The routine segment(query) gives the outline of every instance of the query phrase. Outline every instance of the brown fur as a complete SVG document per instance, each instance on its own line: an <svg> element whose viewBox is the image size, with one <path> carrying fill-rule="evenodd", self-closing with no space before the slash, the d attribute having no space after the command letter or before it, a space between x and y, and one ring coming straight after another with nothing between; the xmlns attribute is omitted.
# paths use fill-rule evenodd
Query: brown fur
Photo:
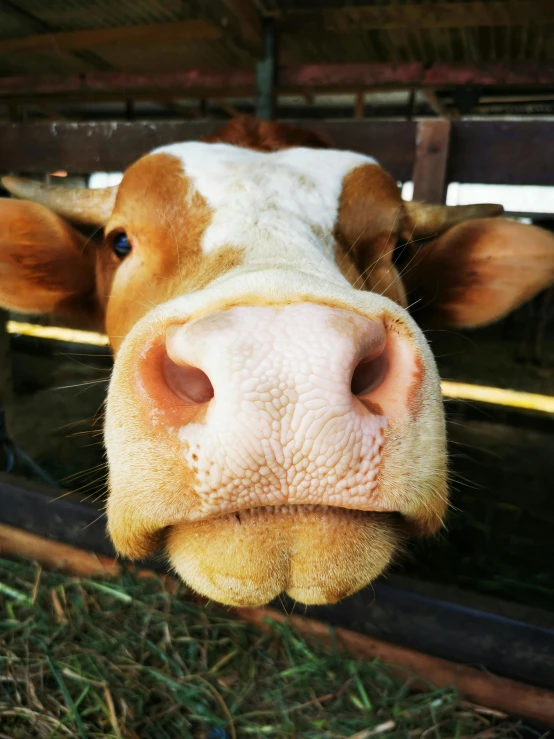
<svg viewBox="0 0 554 739"><path fill-rule="evenodd" d="M238 606L262 605L285 590L290 597L303 603L334 603L363 587L368 575L375 577L386 567L401 538L392 516L385 514L366 514L334 508L321 508L315 511L284 506L273 510L252 510L241 513L239 519L234 515L200 522L184 523L173 528L168 534L168 547L174 563L186 573L186 578L197 590L215 598L223 590L228 593L228 604ZM213 558L213 550L221 552L219 557ZM306 565L298 568L298 560Z"/></svg>
<svg viewBox="0 0 554 739"><path fill-rule="evenodd" d="M201 253L200 240L211 219L210 211L203 199L198 193L191 194L189 182L184 175L180 163L172 156L161 153L144 157L129 169L118 193L113 213L106 227L106 237L98 258L97 278L101 300L106 310L106 328L112 344L116 349L133 325L154 306L180 294L203 288L211 281L241 263L242 251L236 248L226 248L205 257ZM119 231L125 231L134 244L134 254L122 264L113 253L109 243Z"/></svg>
<svg viewBox="0 0 554 739"><path fill-rule="evenodd" d="M90 325L96 322L97 315L93 266L94 262L94 250L84 237L51 211L40 205L23 201L2 200L0 202L0 302L4 306L17 311L33 313L55 313L65 318Z"/></svg>
<svg viewBox="0 0 554 739"><path fill-rule="evenodd" d="M554 235L539 228L507 220L493 220L481 219L457 225L439 238L415 251L404 278L411 299L421 301L421 319L431 324L458 327L475 327L494 322L554 282Z"/></svg>
<svg viewBox="0 0 554 739"><path fill-rule="evenodd" d="M294 147L323 148L331 148L333 144L325 135L306 129L279 122L262 121L247 115L243 115L232 119L214 134L201 139L206 142L220 142L267 152Z"/></svg>
<svg viewBox="0 0 554 739"><path fill-rule="evenodd" d="M392 263L392 256L402 221L403 204L398 186L392 177L377 165L368 164L357 168L345 177L340 200L337 230L337 237L347 254L352 253L354 263L360 276L355 286L360 289L378 292L405 306L406 302L402 284Z"/></svg>

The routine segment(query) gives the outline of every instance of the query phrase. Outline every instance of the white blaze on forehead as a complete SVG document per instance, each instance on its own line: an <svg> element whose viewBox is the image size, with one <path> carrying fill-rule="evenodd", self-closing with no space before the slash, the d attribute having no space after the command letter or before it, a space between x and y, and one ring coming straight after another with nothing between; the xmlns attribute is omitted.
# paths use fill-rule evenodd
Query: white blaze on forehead
<svg viewBox="0 0 554 739"><path fill-rule="evenodd" d="M204 233L202 247L205 254L224 246L259 247L275 256L272 246L280 245L279 257L285 262L291 253L304 252L309 245L317 244L319 249L332 258L334 247L333 231L337 216L343 179L352 170L365 164L377 164L373 158L347 151L311 149L302 147L267 153L230 145L192 142L165 146L153 152L173 155L181 161L185 174L213 212L211 224Z"/></svg>
<svg viewBox="0 0 554 739"><path fill-rule="evenodd" d="M353 369L374 345L376 331L375 322L344 310L306 304L275 308L236 308L209 316L173 330L168 337L167 347L170 358L202 369L213 383L214 395L202 423L189 423L177 431L187 466L197 474L195 489L201 502L198 517L263 506L290 504L322 504L367 510L371 505L380 463L380 454L387 418L373 415L352 395L350 385Z"/></svg>

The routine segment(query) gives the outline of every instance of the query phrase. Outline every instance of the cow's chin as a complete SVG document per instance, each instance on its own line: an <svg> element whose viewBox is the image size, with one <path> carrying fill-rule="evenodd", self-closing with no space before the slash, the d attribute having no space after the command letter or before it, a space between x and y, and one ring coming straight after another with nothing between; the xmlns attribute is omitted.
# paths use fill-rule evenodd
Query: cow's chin
<svg viewBox="0 0 554 739"><path fill-rule="evenodd" d="M233 606L258 606L266 604L284 592L296 601L305 604L326 604L333 603L357 591L369 583L385 569L402 540L401 532L394 515L369 513L319 506L284 506L273 508L259 508L208 520L173 525L167 531L166 544L171 563L181 578L198 593L223 604Z"/></svg>

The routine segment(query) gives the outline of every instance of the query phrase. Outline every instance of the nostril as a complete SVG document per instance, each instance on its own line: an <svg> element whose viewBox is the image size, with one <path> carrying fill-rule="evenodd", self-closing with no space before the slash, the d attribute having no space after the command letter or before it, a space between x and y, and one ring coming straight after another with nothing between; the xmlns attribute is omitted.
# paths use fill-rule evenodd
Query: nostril
<svg viewBox="0 0 554 739"><path fill-rule="evenodd" d="M354 371L351 383L351 390L354 395L364 395L374 390L381 385L386 375L388 367L386 352L383 351L376 356L367 356L363 358Z"/></svg>
<svg viewBox="0 0 554 739"><path fill-rule="evenodd" d="M188 365L179 365L174 362L166 355L163 361L163 372L165 380L168 386L177 396L183 400L199 404L206 403L214 397L214 389L207 375L201 370L195 367Z"/></svg>

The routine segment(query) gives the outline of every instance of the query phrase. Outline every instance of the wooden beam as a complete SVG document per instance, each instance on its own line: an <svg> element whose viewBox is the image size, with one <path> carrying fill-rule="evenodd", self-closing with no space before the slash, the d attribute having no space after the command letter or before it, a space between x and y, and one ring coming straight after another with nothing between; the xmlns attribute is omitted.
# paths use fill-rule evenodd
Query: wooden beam
<svg viewBox="0 0 554 739"><path fill-rule="evenodd" d="M201 118L201 112L197 106L187 105L177 102L173 100L168 100L164 102L165 106L187 120L193 120Z"/></svg>
<svg viewBox="0 0 554 739"><path fill-rule="evenodd" d="M482 87L554 87L554 60L539 62L491 62L479 64L434 64L427 68L418 62L398 63L322 64L285 66L278 69L278 88L283 92L326 91L330 92L343 91L431 88ZM184 71L149 73L92 72L84 75L56 76L13 76L0 78L0 101L33 99L44 96L85 96L90 94L125 95L171 93L184 97L217 94L228 97L238 93L252 96L255 86L255 72L251 69L230 68L219 70L207 70L195 69Z"/></svg>
<svg viewBox="0 0 554 739"><path fill-rule="evenodd" d="M435 87L467 87L471 86L484 87L506 87L547 86L551 87L554 83L554 61L546 60L542 62L525 61L455 64L436 63L425 69L422 79L422 86Z"/></svg>
<svg viewBox="0 0 554 739"><path fill-rule="evenodd" d="M531 121L498 120L477 122L464 120L452 122L449 165L449 181L490 184L529 185L554 186L554 122L537 120Z"/></svg>
<svg viewBox="0 0 554 739"><path fill-rule="evenodd" d="M121 565L114 558L77 548L73 546L52 540L0 523L0 557L21 557L35 561L48 569L59 570L72 575L83 576L116 576L121 570Z"/></svg>
<svg viewBox="0 0 554 739"><path fill-rule="evenodd" d="M388 643L339 627L331 629L328 624L296 615L289 616L273 609L256 608L250 609L243 608L232 611L242 619L262 629L268 629L267 619L290 625L306 638L323 642L332 647L337 647L358 659L379 660L390 665L403 680L415 676L422 679L410 682L412 689L426 691L429 683L437 687L455 686L463 697L484 706L502 711L512 716L518 716L554 727L554 693L500 677L413 650Z"/></svg>
<svg viewBox="0 0 554 739"><path fill-rule="evenodd" d="M161 145L179 141L196 140L215 131L222 123L219 121L196 121L77 123L0 124L0 167L6 172L47 172L62 168L72 174L99 171L121 171L142 155ZM376 156L386 169L399 180L410 180L414 155L415 125L411 123L352 121L344 122L294 121L298 125L326 134L341 148L352 149Z"/></svg>
<svg viewBox="0 0 554 739"><path fill-rule="evenodd" d="M121 171L142 155L161 145L179 141L196 140L215 131L220 121L191 121L67 123L0 124L0 166L3 172L48 172L62 168L73 174L101 171ZM462 121L451 122L451 143L448 175L451 180L470 183L554 185L553 121ZM397 180L406 181L412 178L415 155L416 123L407 121L366 121L293 120L289 122L328 135L338 148L350 149L374 156Z"/></svg>
<svg viewBox="0 0 554 739"><path fill-rule="evenodd" d="M121 46L143 46L157 44L177 44L187 41L211 41L220 39L223 35L223 31L211 22L203 19L193 19L184 21L150 25L143 25L87 30L46 33L20 38L8 38L0 39L0 54L32 53L48 51L59 52L79 51L96 47Z"/></svg>
<svg viewBox="0 0 554 739"><path fill-rule="evenodd" d="M344 32L366 30L401 30L453 28L500 27L526 25L531 21L535 23L546 23L554 21L554 4L549 0L473 0L469 2L441 2L410 4L389 3L385 5L355 6L315 10L288 10L282 22L284 29L290 32L299 31L307 25L317 25L328 31Z"/></svg>
<svg viewBox="0 0 554 739"><path fill-rule="evenodd" d="M38 105L31 106L41 114L47 119L53 121L66 121L67 117L58 112L48 105L42 104L43 105L38 104Z"/></svg>
<svg viewBox="0 0 554 739"><path fill-rule="evenodd" d="M438 203L444 203L446 196L448 159L451 127L451 123L445 119L419 121L417 125L416 140L416 152L413 175L413 199L421 202Z"/></svg>
<svg viewBox="0 0 554 739"><path fill-rule="evenodd" d="M457 120L461 117L455 107L446 108L439 99L435 91L428 89L422 91L422 95L432 110L440 117L449 120Z"/></svg>
<svg viewBox="0 0 554 739"><path fill-rule="evenodd" d="M0 78L0 98L40 96L94 94L102 93L127 95L146 92L178 94L184 97L189 93L194 92L209 96L214 91L224 91L229 96L235 89L253 91L255 78L253 71L244 69L206 70L193 69L184 72L160 73L94 73L64 77L51 75L40 77L8 77Z"/></svg>
<svg viewBox="0 0 554 739"><path fill-rule="evenodd" d="M20 528L55 541L80 547L110 557L115 557L115 552L106 532L105 516L100 509L81 503L82 497L61 488L49 486L12 475L0 473L0 522L5 525Z"/></svg>
<svg viewBox="0 0 554 739"><path fill-rule="evenodd" d="M108 578L117 576L127 569L136 572L139 578L161 578L167 587L169 593L177 592L178 583L173 576L146 568L137 570L134 563L100 554L39 536L25 531L21 529L0 523L0 556L13 558L20 557L36 562L46 569L58 571L77 577L104 577Z"/></svg>
<svg viewBox="0 0 554 739"><path fill-rule="evenodd" d="M279 87L284 88L306 87L332 91L363 89L370 90L382 89L439 88L449 88L474 86L485 87L554 85L554 61L536 62L491 62L475 64L436 64L426 67L418 62L395 63L321 64L282 67L279 72ZM394 7L419 7L413 5Z"/></svg>

